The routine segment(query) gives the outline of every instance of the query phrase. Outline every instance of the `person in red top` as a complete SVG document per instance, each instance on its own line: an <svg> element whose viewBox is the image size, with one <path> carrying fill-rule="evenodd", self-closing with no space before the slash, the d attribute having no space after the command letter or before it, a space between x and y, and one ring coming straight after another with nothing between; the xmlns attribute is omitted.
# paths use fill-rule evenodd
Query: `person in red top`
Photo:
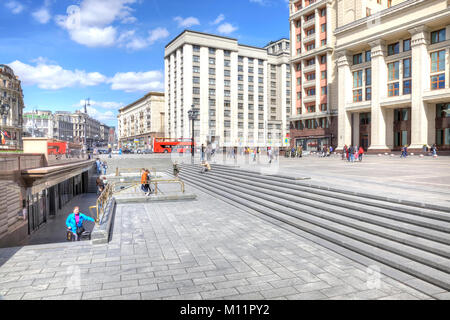
<svg viewBox="0 0 450 320"><path fill-rule="evenodd" d="M364 153L364 149L360 146L358 153L358 158L361 163L362 159Z"/></svg>

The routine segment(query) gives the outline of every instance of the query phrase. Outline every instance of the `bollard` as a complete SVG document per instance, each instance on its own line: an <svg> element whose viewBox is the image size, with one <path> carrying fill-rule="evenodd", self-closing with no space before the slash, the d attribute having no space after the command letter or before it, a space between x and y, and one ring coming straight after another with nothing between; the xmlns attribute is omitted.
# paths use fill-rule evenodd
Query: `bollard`
<svg viewBox="0 0 450 320"><path fill-rule="evenodd" d="M116 167L116 176L119 176L119 169L120 168Z"/></svg>

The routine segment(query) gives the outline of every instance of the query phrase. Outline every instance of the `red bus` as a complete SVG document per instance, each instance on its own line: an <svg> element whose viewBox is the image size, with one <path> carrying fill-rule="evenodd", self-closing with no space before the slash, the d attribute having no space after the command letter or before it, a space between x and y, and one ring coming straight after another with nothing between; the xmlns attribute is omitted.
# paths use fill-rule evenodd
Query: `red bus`
<svg viewBox="0 0 450 320"><path fill-rule="evenodd" d="M182 139L160 138L153 138L153 152L156 153L190 153L191 151L192 139ZM195 142L194 145L195 148Z"/></svg>
<svg viewBox="0 0 450 320"><path fill-rule="evenodd" d="M51 155L65 155L68 149L68 143L66 142L48 142L48 154Z"/></svg>

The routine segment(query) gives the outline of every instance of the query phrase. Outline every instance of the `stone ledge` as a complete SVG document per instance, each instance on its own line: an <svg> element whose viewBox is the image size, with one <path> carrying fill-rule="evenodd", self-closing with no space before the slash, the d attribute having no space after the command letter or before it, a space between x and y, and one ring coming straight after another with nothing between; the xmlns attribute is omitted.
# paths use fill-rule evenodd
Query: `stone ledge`
<svg viewBox="0 0 450 320"><path fill-rule="evenodd" d="M112 198L107 204L105 212L98 225L96 224L91 234L91 243L95 245L96 244L105 244L109 242L110 231L112 222L115 214L116 202L115 198Z"/></svg>

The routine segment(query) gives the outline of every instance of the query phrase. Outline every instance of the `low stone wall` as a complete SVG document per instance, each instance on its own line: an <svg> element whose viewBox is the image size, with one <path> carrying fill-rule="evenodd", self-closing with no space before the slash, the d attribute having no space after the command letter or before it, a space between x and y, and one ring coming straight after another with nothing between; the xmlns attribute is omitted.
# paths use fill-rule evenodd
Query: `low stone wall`
<svg viewBox="0 0 450 320"><path fill-rule="evenodd" d="M114 219L116 205L116 201L113 196L108 202L106 206L105 211L98 224L96 224L91 234L91 240L92 244L106 244L109 240L111 227Z"/></svg>

